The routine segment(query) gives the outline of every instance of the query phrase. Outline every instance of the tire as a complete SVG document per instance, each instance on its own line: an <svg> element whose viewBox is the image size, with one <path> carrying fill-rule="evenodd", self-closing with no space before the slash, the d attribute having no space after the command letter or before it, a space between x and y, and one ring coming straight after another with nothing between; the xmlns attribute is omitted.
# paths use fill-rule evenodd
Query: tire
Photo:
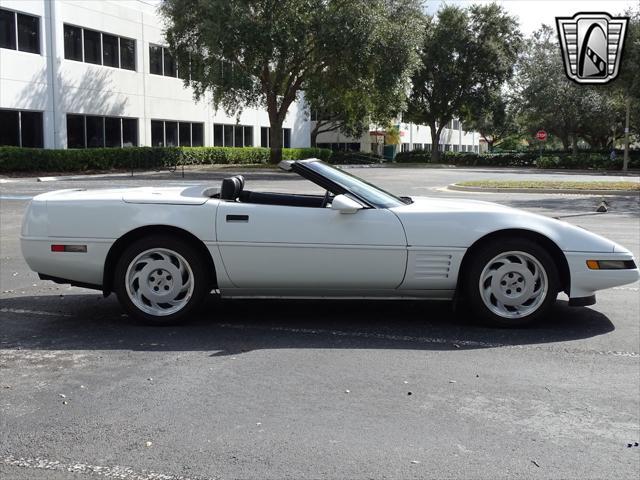
<svg viewBox="0 0 640 480"><path fill-rule="evenodd" d="M474 252L461 283L464 297L473 314L486 323L494 326L505 327L520 327L533 323L546 315L554 304L560 289L560 283L558 270L550 254L538 244L528 239L509 238L498 242L487 243Z"/></svg>
<svg viewBox="0 0 640 480"><path fill-rule="evenodd" d="M114 289L119 301L127 314L143 322L154 325L171 325L184 322L196 311L210 290L210 276L205 267L207 263L191 244L177 237L169 235L155 235L139 239L126 249L118 260L114 274Z"/></svg>

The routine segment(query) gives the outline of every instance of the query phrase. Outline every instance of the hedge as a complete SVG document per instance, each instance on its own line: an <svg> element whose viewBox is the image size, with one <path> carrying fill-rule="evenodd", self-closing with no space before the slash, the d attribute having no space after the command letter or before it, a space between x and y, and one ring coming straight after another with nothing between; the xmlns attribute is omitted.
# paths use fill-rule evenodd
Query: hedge
<svg viewBox="0 0 640 480"><path fill-rule="evenodd" d="M611 160L609 152L585 151L578 152L575 156L572 152L543 152L541 159L540 152L511 152L478 154L471 152L442 152L442 163L460 166L517 167L567 169L595 169L622 170L623 156L622 152L618 152L615 160ZM410 152L402 152L397 154L395 161L399 163L431 163L431 151L415 150ZM634 149L630 154L629 168L634 169L640 168L640 151Z"/></svg>
<svg viewBox="0 0 640 480"><path fill-rule="evenodd" d="M385 158L379 155L367 152L339 151L334 151L331 155L329 162L335 165L349 165L364 164L381 163L385 161Z"/></svg>
<svg viewBox="0 0 640 480"><path fill-rule="evenodd" d="M0 172L24 172L28 171L49 172L125 169L162 169L180 165L239 164L268 164L270 149L258 147L235 148L223 147L169 147L165 148L151 147L78 149L49 150L14 147L0 147ZM621 170L623 161L622 151L618 153L615 160L611 160L608 152L580 152L576 155L565 151L559 152L544 152L541 160L538 152L505 152L479 155L471 152L443 152L442 163L463 166L488 166L571 169L598 169ZM383 162L382 157L361 152L332 152L328 149L308 148L283 149L283 159L292 160L308 158L318 158L336 164L365 164ZM410 152L400 152L394 161L401 163L431 163L431 151L415 150ZM628 168L640 170L640 150L632 150Z"/></svg>
<svg viewBox="0 0 640 480"><path fill-rule="evenodd" d="M0 147L0 172L23 172L27 171L50 172L125 169L162 169L180 165L233 164L244 164L269 163L269 148L252 147L240 148L214 147L141 147L119 148L65 149L58 150L11 147ZM285 148L283 152L283 159L290 160L309 158L313 157L328 160L332 153L329 149L306 148Z"/></svg>

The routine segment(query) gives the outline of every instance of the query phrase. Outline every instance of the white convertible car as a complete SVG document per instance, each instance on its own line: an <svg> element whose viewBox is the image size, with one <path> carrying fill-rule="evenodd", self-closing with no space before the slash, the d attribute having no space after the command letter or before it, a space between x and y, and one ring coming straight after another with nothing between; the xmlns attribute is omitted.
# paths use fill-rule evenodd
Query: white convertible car
<svg viewBox="0 0 640 480"><path fill-rule="evenodd" d="M501 326L520 326L541 317L552 307L559 291L567 292L571 305L582 306L595 303L595 291L633 282L640 276L633 254L616 243L565 222L487 202L457 199L398 197L319 160L284 161L279 166L320 186L327 194L309 195L248 191L242 176L224 179L220 187L139 188L92 190L79 189L55 191L34 197L25 214L21 236L22 251L28 264L43 279L102 290L105 296L115 291L124 309L133 316L151 323L162 324L186 320L213 289L223 297L462 299L478 317Z"/></svg>

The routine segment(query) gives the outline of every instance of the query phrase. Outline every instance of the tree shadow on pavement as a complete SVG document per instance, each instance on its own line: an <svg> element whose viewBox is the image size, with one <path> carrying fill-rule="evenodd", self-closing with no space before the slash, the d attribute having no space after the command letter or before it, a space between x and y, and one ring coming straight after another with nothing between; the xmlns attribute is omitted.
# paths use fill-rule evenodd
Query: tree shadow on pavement
<svg viewBox="0 0 640 480"><path fill-rule="evenodd" d="M154 327L140 324L125 316L113 296L105 299L97 294L63 296L15 297L0 301L0 349L71 350L190 351L205 351L215 355L231 355L253 350L299 348L442 350L458 350L518 346L531 346L590 338L611 332L616 328L606 316L589 308L570 308L565 301L559 300L549 316L531 327L518 329L499 329L480 326L471 319L453 314L450 302L416 301L377 301L221 300L213 296L205 303L204 308L187 323L180 326Z"/></svg>
<svg viewBox="0 0 640 480"><path fill-rule="evenodd" d="M568 215L573 213L590 214L604 218L613 214L618 215L623 215L637 218L640 211L640 196L609 196L605 197L597 196L582 196L560 197L553 195L553 198L522 199L517 196L513 196L500 202L515 208L526 210L548 209L552 216L556 211L559 216ZM608 213L597 213L596 210L604 198L607 203Z"/></svg>

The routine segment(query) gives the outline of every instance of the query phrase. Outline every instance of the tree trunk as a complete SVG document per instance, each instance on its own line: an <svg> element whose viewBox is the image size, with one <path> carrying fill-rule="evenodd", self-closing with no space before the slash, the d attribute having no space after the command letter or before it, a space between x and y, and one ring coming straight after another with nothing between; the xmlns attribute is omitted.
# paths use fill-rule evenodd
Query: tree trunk
<svg viewBox="0 0 640 480"><path fill-rule="evenodd" d="M570 143L567 135L558 135L563 145L563 149L566 151L569 151L570 147Z"/></svg>
<svg viewBox="0 0 640 480"><path fill-rule="evenodd" d="M440 163L441 153L439 149L440 130L436 129L435 123L429 124L431 133L432 144L431 163Z"/></svg>
<svg viewBox="0 0 640 480"><path fill-rule="evenodd" d="M317 146L317 142L318 130L319 130L318 126L319 122L317 122L315 127L311 130L310 135L310 145L313 149Z"/></svg>
<svg viewBox="0 0 640 480"><path fill-rule="evenodd" d="M283 139L282 122L271 120L270 125L269 137L270 151L270 164L278 164L282 159L282 147Z"/></svg>
<svg viewBox="0 0 640 480"><path fill-rule="evenodd" d="M624 146L623 167L623 171L627 171L628 167L629 159L629 144L630 118L631 100L630 96L627 96L626 101L626 111L625 128L624 132L625 132Z"/></svg>
<svg viewBox="0 0 640 480"><path fill-rule="evenodd" d="M578 154L578 138L576 134L573 134L571 137L571 143L572 153L574 156Z"/></svg>

